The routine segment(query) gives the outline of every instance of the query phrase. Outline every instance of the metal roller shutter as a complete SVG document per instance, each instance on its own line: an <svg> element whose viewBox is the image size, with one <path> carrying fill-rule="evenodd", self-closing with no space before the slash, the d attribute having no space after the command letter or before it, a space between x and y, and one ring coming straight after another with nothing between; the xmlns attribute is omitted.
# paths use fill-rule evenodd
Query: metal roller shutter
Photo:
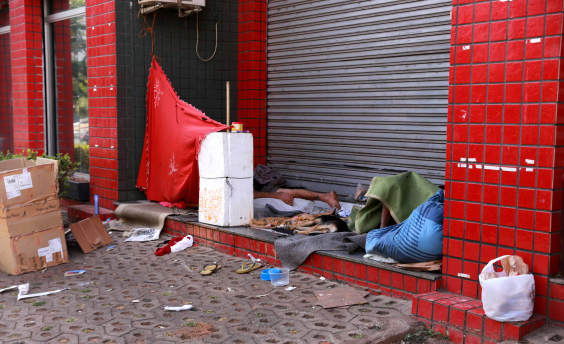
<svg viewBox="0 0 564 344"><path fill-rule="evenodd" d="M373 177L391 175L410 170L417 172L437 184L444 184L450 36L450 19L451 1L439 0L406 1L268 0L268 87L268 141L267 162L288 177L290 186L301 186L320 191L336 190L339 194L351 194L358 183L368 184Z"/></svg>

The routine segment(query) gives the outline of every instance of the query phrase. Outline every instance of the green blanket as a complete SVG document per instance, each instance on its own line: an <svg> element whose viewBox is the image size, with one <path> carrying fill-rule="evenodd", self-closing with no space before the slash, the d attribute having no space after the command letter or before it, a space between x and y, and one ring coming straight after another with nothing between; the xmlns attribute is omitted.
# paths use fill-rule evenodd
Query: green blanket
<svg viewBox="0 0 564 344"><path fill-rule="evenodd" d="M398 224L407 219L416 208L437 192L439 188L423 177L414 172L406 172L395 176L385 177L374 177L368 191L365 196L368 198L366 206L362 209L358 207L353 207L351 214L349 225L350 230L359 234L363 234L380 227L381 216L382 212L382 202L390 211L391 215Z"/></svg>

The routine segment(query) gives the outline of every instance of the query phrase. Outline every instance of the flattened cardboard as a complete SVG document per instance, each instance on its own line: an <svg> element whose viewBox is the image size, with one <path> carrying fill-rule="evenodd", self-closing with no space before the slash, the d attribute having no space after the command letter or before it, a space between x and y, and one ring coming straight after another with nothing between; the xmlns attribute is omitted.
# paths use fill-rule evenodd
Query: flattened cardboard
<svg viewBox="0 0 564 344"><path fill-rule="evenodd" d="M64 228L62 227L53 228L21 236L0 238L0 271L13 275L19 275L28 272L40 270L46 267L52 267L69 261L64 232ZM56 247L50 244L49 240L60 241L60 247L51 252L46 256L39 256L38 250Z"/></svg>
<svg viewBox="0 0 564 344"><path fill-rule="evenodd" d="M70 228L84 253L88 253L94 250L113 242L112 238L108 234L99 216L97 215L71 225Z"/></svg>
<svg viewBox="0 0 564 344"><path fill-rule="evenodd" d="M357 291L354 287L345 287L343 288L338 288L330 289L319 291L315 291L318 301L317 305L318 305L326 309L331 308L354 305L363 304L369 302L363 298L365 297Z"/></svg>

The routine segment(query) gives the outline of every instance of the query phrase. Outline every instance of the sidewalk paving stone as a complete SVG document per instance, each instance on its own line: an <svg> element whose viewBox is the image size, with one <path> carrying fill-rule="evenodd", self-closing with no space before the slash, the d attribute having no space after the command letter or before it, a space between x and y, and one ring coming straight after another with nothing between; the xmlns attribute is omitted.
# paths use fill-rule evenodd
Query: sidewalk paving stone
<svg viewBox="0 0 564 344"><path fill-rule="evenodd" d="M0 287L30 282L30 294L61 288L70 288L58 294L17 301L17 291L0 294L0 343L25 343L80 344L91 343L114 344L222 343L229 344L386 343L391 339L396 340L415 328L415 322L404 309L411 309L411 302L377 295L367 295L367 304L335 309L324 309L316 305L315 291L342 287L344 283L328 280L299 272L292 272L289 285L296 287L293 291L274 286L260 279L260 269L244 275L235 273L247 259L233 257L217 252L214 248L203 246L192 247L182 252L159 257L153 255L157 242L127 243L114 232L113 237L116 248L109 253L103 248L84 255L78 247L69 242L70 263L50 268L44 273L36 272L19 276L10 276L0 272ZM198 273L205 265L217 262L223 267L211 276L203 276ZM191 303L195 310L176 312L163 311L164 306L180 306ZM86 274L63 278L64 271L86 269Z"/></svg>

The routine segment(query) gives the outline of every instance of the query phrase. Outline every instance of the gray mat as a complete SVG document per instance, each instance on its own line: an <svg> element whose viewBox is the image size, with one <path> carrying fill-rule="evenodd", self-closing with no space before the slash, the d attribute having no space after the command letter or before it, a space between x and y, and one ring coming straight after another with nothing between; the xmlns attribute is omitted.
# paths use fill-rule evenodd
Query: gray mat
<svg viewBox="0 0 564 344"><path fill-rule="evenodd" d="M294 235L287 238L278 239L274 242L277 255L281 261L283 267L292 270L297 269L308 257L312 253L316 251L346 251L350 254L358 249L364 249L366 242L366 234L360 235L353 232L348 232L344 233L331 233L312 236L298 235Z"/></svg>

